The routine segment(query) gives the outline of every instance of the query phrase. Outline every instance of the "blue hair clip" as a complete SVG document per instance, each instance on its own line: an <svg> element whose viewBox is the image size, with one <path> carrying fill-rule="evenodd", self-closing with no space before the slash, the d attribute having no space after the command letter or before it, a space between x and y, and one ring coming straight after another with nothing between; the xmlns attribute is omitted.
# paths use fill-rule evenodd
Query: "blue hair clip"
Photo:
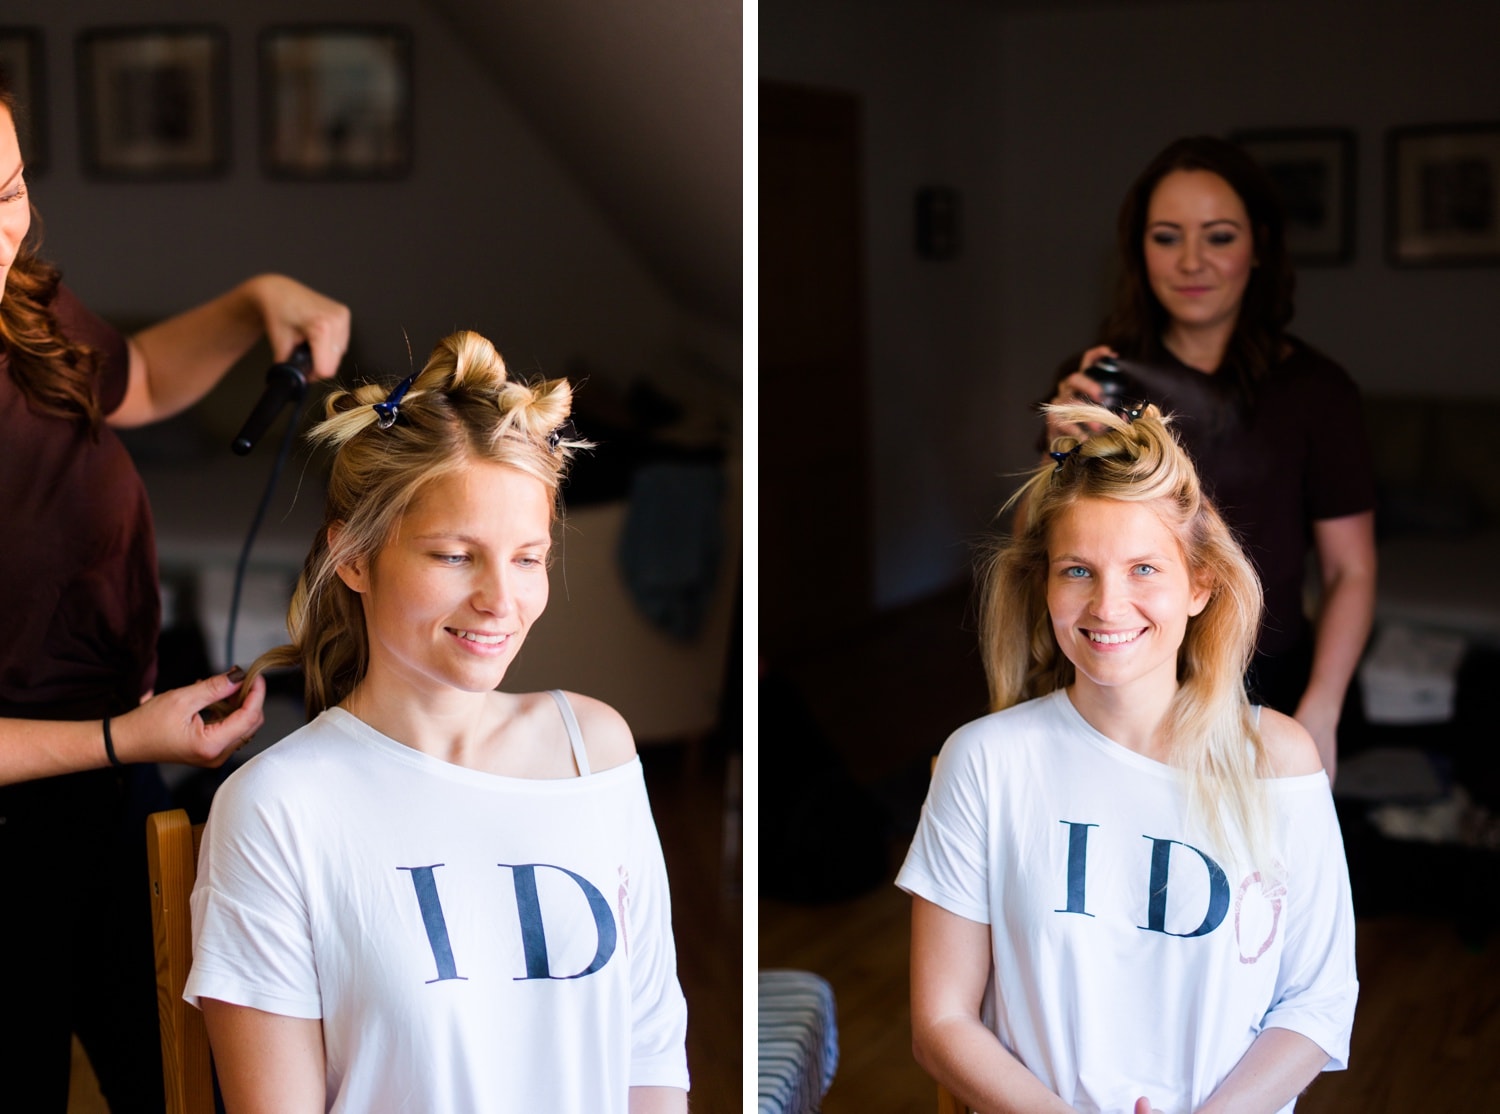
<svg viewBox="0 0 1500 1114"><path fill-rule="evenodd" d="M549 451L555 452L560 444L564 439L571 440L577 440L577 430L570 418L550 432L547 436Z"/></svg>
<svg viewBox="0 0 1500 1114"><path fill-rule="evenodd" d="M1056 467L1054 471L1060 471L1064 465L1066 461L1078 451L1079 445L1076 445L1072 448L1065 451L1053 451L1048 454L1056 463Z"/></svg>
<svg viewBox="0 0 1500 1114"><path fill-rule="evenodd" d="M388 430L395 422L399 414L399 406L415 379L418 373L413 373L395 387L384 402L374 404L373 408L377 414L377 426L382 430Z"/></svg>

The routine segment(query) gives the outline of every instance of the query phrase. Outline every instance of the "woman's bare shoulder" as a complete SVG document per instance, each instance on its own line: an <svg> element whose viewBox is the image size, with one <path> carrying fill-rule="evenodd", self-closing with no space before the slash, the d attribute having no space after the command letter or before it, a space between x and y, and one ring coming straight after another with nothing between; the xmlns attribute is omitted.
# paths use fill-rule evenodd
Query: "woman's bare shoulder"
<svg viewBox="0 0 1500 1114"><path fill-rule="evenodd" d="M623 716L609 704L594 698L566 691L565 695L577 718L588 756L590 768L595 772L626 764L636 756L636 748L632 733Z"/></svg>
<svg viewBox="0 0 1500 1114"><path fill-rule="evenodd" d="M1293 718L1264 706L1260 715L1260 732L1274 777L1290 777L1316 773L1323 768L1315 743L1305 728Z"/></svg>

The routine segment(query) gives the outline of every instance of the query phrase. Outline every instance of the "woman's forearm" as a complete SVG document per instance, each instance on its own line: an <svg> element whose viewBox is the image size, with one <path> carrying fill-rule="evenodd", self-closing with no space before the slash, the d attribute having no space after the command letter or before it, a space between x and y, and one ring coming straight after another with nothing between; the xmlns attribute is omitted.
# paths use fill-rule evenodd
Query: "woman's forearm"
<svg viewBox="0 0 1500 1114"><path fill-rule="evenodd" d="M1198 1110L1198 1114L1273 1114L1291 1101L1309 1085L1328 1062L1328 1054L1311 1039L1287 1029L1268 1028L1262 1031L1212 1096Z"/></svg>
<svg viewBox="0 0 1500 1114"><path fill-rule="evenodd" d="M194 684L155 695L137 707L110 720L110 738L118 763L173 762L216 767L254 734L263 723L264 680L254 680L239 706L218 722L205 722L203 710L234 695L241 687L243 674L219 674ZM0 786L109 766L102 719L59 721L0 718Z"/></svg>
<svg viewBox="0 0 1500 1114"><path fill-rule="evenodd" d="M956 1016L927 1023L913 1017L913 1043L915 1057L923 1068L970 1107L993 1114L1069 1114L1071 1107L1046 1087L1029 1069L1010 1053L978 1018Z"/></svg>
<svg viewBox="0 0 1500 1114"><path fill-rule="evenodd" d="M0 786L104 767L109 764L104 744L101 721L44 721L0 718Z"/></svg>
<svg viewBox="0 0 1500 1114"><path fill-rule="evenodd" d="M108 419L115 426L141 425L167 418L200 400L262 335L267 335L275 358L285 358L298 341L306 340L311 348L313 378L333 376L349 342L350 318L348 308L285 276L265 273L246 280L220 296L141 331L130 340L130 381L123 401Z"/></svg>
<svg viewBox="0 0 1500 1114"><path fill-rule="evenodd" d="M688 1108L687 1093L678 1087L630 1087L628 1105L629 1114L686 1114Z"/></svg>
<svg viewBox="0 0 1500 1114"><path fill-rule="evenodd" d="M1346 693L1367 641L1373 620L1375 600L1376 570L1373 512L1314 523L1314 538L1322 574L1323 598L1317 625L1310 680L1296 710L1296 717L1313 736L1331 779L1336 769L1336 730Z"/></svg>

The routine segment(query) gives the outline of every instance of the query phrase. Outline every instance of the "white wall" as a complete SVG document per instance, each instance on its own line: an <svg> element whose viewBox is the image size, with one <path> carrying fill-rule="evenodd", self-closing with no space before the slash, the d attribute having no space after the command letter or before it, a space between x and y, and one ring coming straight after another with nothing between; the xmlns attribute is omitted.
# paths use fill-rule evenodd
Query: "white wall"
<svg viewBox="0 0 1500 1114"><path fill-rule="evenodd" d="M63 266L68 281L102 314L133 320L164 315L212 295L259 269L283 270L349 303L354 311L356 349L372 372L389 374L407 367L406 333L419 363L435 340L458 327L474 327L492 337L515 369L557 375L578 359L605 377L630 377L673 362L684 347L737 362L736 339L707 330L672 301L443 22L418 0L206 0L137 0L126 9L108 0L7 0L5 23L40 26L45 36L50 167L32 183L32 195L46 222L45 253ZM414 35L415 167L409 179L390 183L290 183L270 181L261 171L258 152L257 35L267 25L323 21L404 23ZM225 178L200 182L139 184L90 181L80 174L73 37L82 29L120 24L204 23L223 27L229 35L232 163Z"/></svg>
<svg viewBox="0 0 1500 1114"><path fill-rule="evenodd" d="M1443 0L1416 5L1393 0L1263 0L1009 6L991 3L918 4L913 0L767 0L761 4L762 75L855 91L866 110L870 352L876 462L878 605L921 596L963 573L966 535L1013 485L1002 475L1030 462L1036 426L1028 411L1060 357L1088 343L1105 307L1115 214L1126 187L1152 154L1181 133L1333 125L1355 129L1358 142L1356 257L1349 266L1301 271L1295 330L1345 364L1367 391L1500 394L1500 355L1487 336L1500 302L1500 268L1397 270L1383 261L1385 130L1398 125L1500 118L1493 44L1500 39L1500 6ZM964 194L964 258L955 264L924 264L909 250L911 191L928 180L956 186Z"/></svg>

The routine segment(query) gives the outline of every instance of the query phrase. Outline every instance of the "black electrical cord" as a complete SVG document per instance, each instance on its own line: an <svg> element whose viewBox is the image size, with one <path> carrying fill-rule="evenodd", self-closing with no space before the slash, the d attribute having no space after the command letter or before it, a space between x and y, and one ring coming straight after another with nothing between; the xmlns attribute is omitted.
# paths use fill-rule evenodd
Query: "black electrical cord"
<svg viewBox="0 0 1500 1114"><path fill-rule="evenodd" d="M288 401L293 403L293 414L287 426L280 448L238 559L234 580L225 644L225 669L235 666L234 644L244 579L250 553L282 472L302 416L306 398L307 374L311 368L310 346L303 341L289 355L286 360L272 365L267 374L265 388L256 406L230 447L238 455L247 455Z"/></svg>
<svg viewBox="0 0 1500 1114"><path fill-rule="evenodd" d="M225 669L235 666L234 644L243 583L253 545L280 478L301 421L306 402L304 398L298 401L285 431L274 463L239 556L235 572L225 645Z"/></svg>

